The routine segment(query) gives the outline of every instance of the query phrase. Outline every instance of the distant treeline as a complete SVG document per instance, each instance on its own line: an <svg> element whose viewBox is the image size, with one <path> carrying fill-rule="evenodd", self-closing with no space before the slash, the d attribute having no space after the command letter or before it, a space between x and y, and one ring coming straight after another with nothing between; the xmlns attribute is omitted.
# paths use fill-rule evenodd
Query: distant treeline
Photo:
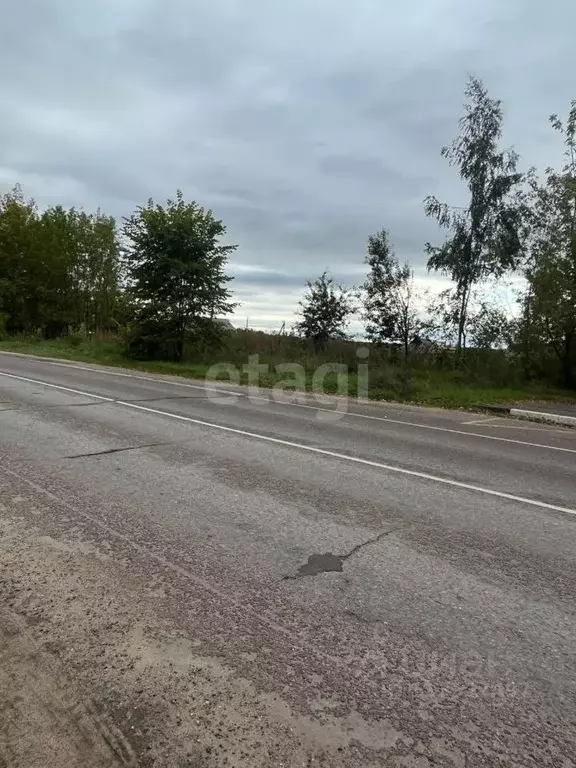
<svg viewBox="0 0 576 768"><path fill-rule="evenodd" d="M500 149L503 116L500 102L490 97L481 81L472 77L466 87L466 104L457 138L441 153L459 173L467 194L467 204L453 207L430 196L424 202L424 212L446 230L446 239L438 245L425 244L429 269L446 276L451 286L433 301L418 291L410 263L401 263L395 254L387 227L368 238L365 282L354 288L338 286L327 272L308 282L292 334L305 341L301 354L324 352L339 339L346 339L351 316L359 311L364 321L366 339L405 369L433 349L433 358L465 371L476 353L491 350L517 376L519 370L526 379L545 378L574 387L576 363L576 102L571 103L566 121L552 115L550 121L565 143L564 163L557 169L519 171L519 158L513 151ZM0 197L0 335L36 335L48 338L70 335L116 334L128 355L138 358L182 361L198 355L205 359L226 348L226 327L216 320L232 311L235 306L226 265L237 246L223 244L225 225L195 202L185 202L181 192L162 206L151 200L119 224L111 216L55 206L42 211L17 188ZM519 298L520 311L515 319L486 294L486 286L518 273L524 275L526 288Z"/></svg>

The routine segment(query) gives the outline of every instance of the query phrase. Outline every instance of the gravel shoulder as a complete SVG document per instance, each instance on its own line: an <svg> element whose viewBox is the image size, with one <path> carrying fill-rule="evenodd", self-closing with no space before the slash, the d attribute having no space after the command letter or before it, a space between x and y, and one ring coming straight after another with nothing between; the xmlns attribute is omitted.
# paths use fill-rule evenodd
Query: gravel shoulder
<svg viewBox="0 0 576 768"><path fill-rule="evenodd" d="M194 640L175 631L172 625L159 619L158 604L169 598L168 587L153 575L144 583L132 560L117 561L106 545L97 547L83 538L78 525L62 535L45 535L43 519L62 516L62 510L52 509L44 497L31 495L29 487L6 486L4 477L0 497L0 764L4 768L111 768L115 766L160 766L167 768L222 766L301 766L382 765L377 757L370 759L368 746L382 747L382 740L395 742L399 735L384 729L377 737L360 716L342 719L325 716L323 723L295 713L280 696L257 691L252 683L236 674L218 658L199 651Z"/></svg>

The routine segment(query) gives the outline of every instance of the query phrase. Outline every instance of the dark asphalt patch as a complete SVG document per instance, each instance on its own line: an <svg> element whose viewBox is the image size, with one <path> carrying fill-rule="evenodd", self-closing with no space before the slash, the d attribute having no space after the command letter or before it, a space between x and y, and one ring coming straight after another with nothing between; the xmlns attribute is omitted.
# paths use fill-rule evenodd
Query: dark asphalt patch
<svg viewBox="0 0 576 768"><path fill-rule="evenodd" d="M314 554L309 557L307 563L299 567L297 577L306 576L314 576L323 572L342 572L343 568L344 557L329 552L324 554Z"/></svg>
<svg viewBox="0 0 576 768"><path fill-rule="evenodd" d="M325 554L315 553L308 558L308 562L300 566L296 574L292 576L288 575L283 577L284 580L292 580L307 576L314 576L324 572L342 572L344 562L365 547L377 543L383 538L400 529L407 527L403 525L393 528L380 534L376 537L368 540L357 545L345 555L336 555L331 552L323 553Z"/></svg>

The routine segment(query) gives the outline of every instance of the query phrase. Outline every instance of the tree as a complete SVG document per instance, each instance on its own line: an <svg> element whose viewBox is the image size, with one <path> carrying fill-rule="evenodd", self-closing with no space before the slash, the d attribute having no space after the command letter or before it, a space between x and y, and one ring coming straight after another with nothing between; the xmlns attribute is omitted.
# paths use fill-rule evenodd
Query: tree
<svg viewBox="0 0 576 768"><path fill-rule="evenodd" d="M58 336L73 327L89 332L110 328L119 279L119 253L115 220L100 213L90 214L72 209L66 210L60 205L45 210L38 219L34 248L31 252L31 263L26 275L37 296L37 326L42 328L46 336Z"/></svg>
<svg viewBox="0 0 576 768"><path fill-rule="evenodd" d="M470 318L469 327L474 348L482 350L501 349L509 345L511 334L511 321L503 309L487 301L480 301L477 309Z"/></svg>
<svg viewBox="0 0 576 768"><path fill-rule="evenodd" d="M444 346L453 346L457 337L458 329L458 318L459 300L454 290L448 288L431 298L426 308L425 333L430 342ZM462 330L464 343L465 343L468 327L468 320Z"/></svg>
<svg viewBox="0 0 576 768"><path fill-rule="evenodd" d="M77 250L72 273L75 305L76 322L88 328L97 329L105 329L111 326L119 289L121 267L120 262L120 252L115 220L103 214L98 210L95 214L89 215L70 210L70 215L76 231Z"/></svg>
<svg viewBox="0 0 576 768"><path fill-rule="evenodd" d="M470 341L470 346L483 351L508 346L512 332L512 326L509 317L494 297L489 296L490 285L484 284L481 289L472 293L469 301L465 324L462 330L464 346ZM427 333L428 338L447 346L453 346L458 334L460 303L456 292L450 288L438 294L427 306L427 320L422 324Z"/></svg>
<svg viewBox="0 0 576 768"><path fill-rule="evenodd" d="M6 329L12 332L42 331L46 337L64 334L71 326L84 326L87 330L107 327L111 317L118 283L118 252L115 221L98 213L94 215L56 206L39 213L34 201L25 199L19 187L15 187L10 193L0 197L0 311L5 317Z"/></svg>
<svg viewBox="0 0 576 768"><path fill-rule="evenodd" d="M238 246L219 244L227 229L221 221L214 218L212 211L203 209L195 202L185 203L182 192L178 191L175 200L168 200L166 208L151 201L125 220L123 232L128 244L126 258L130 290L137 304L137 316L138 334L132 345L133 354L148 356L159 355L179 360L184 358L187 339L218 335L218 327L213 321L215 315L230 312L234 307L228 285L231 278L224 273L229 256Z"/></svg>
<svg viewBox="0 0 576 768"><path fill-rule="evenodd" d="M420 322L415 305L415 292L413 272L408 263L400 265L389 239L389 232L384 229L368 238L368 251L365 262L370 269L366 280L360 288L363 302L363 317L368 338L375 343L392 342L401 342L407 358L410 343L418 333Z"/></svg>
<svg viewBox="0 0 576 768"><path fill-rule="evenodd" d="M38 320L38 327L42 328L45 336L54 337L64 334L70 326L79 326L81 322L78 317L74 275L80 249L76 213L73 209L67 210L60 206L46 209L40 216L37 231L36 253L34 261L34 271L28 275L41 295L41 309Z"/></svg>
<svg viewBox="0 0 576 768"><path fill-rule="evenodd" d="M442 156L458 168L461 179L466 183L469 194L469 204L462 209L439 202L433 195L424 201L426 215L435 218L441 226L452 231L452 236L441 246L425 245L426 251L429 255L428 268L449 275L455 284L457 303L457 327L456 344L458 351L464 348L468 307L472 290L477 283L489 277L498 277L517 266L522 246L523 207L517 190L523 176L516 171L518 156L511 150L500 151L498 146L502 130L502 115L501 102L490 98L484 84L478 78L470 78L465 93L469 101L465 106L465 113L460 122L460 134L449 147L442 148Z"/></svg>
<svg viewBox="0 0 576 768"><path fill-rule="evenodd" d="M38 320L40 299L33 278L35 270L35 255L38 239L38 210L33 200L26 200L20 187L16 186L12 191L0 197L0 312L4 317L5 326L9 332L23 332L33 328Z"/></svg>
<svg viewBox="0 0 576 768"><path fill-rule="evenodd" d="M315 348L322 349L330 339L346 338L346 328L355 309L353 305L350 291L334 283L333 279L325 272L313 282L309 281L306 284L308 289L303 298L299 303L301 320L295 324L294 331L300 336L312 342Z"/></svg>
<svg viewBox="0 0 576 768"><path fill-rule="evenodd" d="M560 364L565 384L570 387L574 386L574 368L576 364L576 101L572 101L567 119L564 123L555 115L550 117L551 125L563 136L565 147L565 164L559 172L549 168L545 171L545 179L542 184L533 169L530 173L529 180L531 191L531 232L528 260L525 274L528 282L528 292L524 302L524 317L531 325L531 339L540 338L553 352Z"/></svg>
<svg viewBox="0 0 576 768"><path fill-rule="evenodd" d="M421 339L421 334L424 329L425 325L415 299L425 297L425 293L419 295L415 287L413 270L407 264L403 267L402 280L398 286L394 299L398 314L397 335L404 349L405 358L408 359L410 346L414 342L419 343Z"/></svg>

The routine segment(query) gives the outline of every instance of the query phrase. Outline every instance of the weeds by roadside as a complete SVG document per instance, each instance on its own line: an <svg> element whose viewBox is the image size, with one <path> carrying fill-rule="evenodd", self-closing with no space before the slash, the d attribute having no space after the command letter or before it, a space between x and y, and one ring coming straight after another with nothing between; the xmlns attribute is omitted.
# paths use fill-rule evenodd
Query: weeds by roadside
<svg viewBox="0 0 576 768"><path fill-rule="evenodd" d="M25 337L0 340L0 350L131 369L154 373L162 373L198 379L206 378L229 379L229 373L215 371L214 365L224 363L237 368L239 384L250 384L247 364L250 356L258 355L259 364L266 367L258 376L258 386L272 387L288 378L279 364L301 365L304 376L295 388L362 396L364 381L359 384L358 363L367 365L368 397L377 400L386 400L449 408L469 408L481 403L506 404L530 401L576 401L576 394L545 386L522 384L511 386L498 385L487 380L490 367L487 363L482 370L462 370L443 366L442 361L432 361L428 358L416 359L407 365L384 359L381 354L371 354L367 360L357 357L358 344L343 342L322 355L308 353L290 339L279 342L277 337L252 332L236 331L228 340L225 346L206 360L201 353L196 353L196 358L183 363L160 361L136 361L126 356L121 339L115 338L85 339L75 336L49 340ZM343 380L336 372L326 372L320 378L315 374L321 366L326 366L331 362L344 366L347 372ZM492 369L497 365L493 358ZM346 388L342 392L342 380Z"/></svg>

